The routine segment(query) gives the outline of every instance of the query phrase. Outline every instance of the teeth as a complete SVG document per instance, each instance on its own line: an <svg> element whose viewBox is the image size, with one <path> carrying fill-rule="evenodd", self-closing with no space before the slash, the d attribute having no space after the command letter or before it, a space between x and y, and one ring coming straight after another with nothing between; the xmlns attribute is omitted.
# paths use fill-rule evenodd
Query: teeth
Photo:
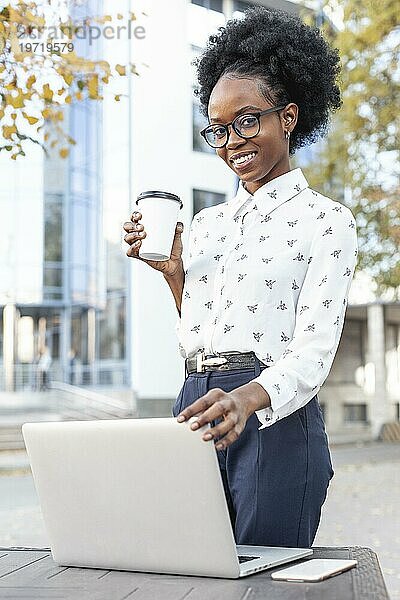
<svg viewBox="0 0 400 600"><path fill-rule="evenodd" d="M247 155L242 156L236 159L233 159L233 163L236 165L240 165L248 161L254 157L256 153L255 154L254 152Z"/></svg>

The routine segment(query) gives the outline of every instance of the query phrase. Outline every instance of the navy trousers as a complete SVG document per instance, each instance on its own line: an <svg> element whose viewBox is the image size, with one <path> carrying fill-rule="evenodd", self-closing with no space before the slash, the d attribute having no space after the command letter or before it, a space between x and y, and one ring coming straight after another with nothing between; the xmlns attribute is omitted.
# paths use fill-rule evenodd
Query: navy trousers
<svg viewBox="0 0 400 600"><path fill-rule="evenodd" d="M217 453L228 506L235 538L237 544L291 547L311 547L319 525L321 510L333 472L325 427L317 395L307 405L269 427L259 430L260 424L255 414L250 415L244 430L237 440L226 449ZM256 367L229 371L211 371L203 373L193 373L187 376L173 407L174 416L203 395L210 389L219 388L227 392L245 384L257 377L263 368L256 356Z"/></svg>

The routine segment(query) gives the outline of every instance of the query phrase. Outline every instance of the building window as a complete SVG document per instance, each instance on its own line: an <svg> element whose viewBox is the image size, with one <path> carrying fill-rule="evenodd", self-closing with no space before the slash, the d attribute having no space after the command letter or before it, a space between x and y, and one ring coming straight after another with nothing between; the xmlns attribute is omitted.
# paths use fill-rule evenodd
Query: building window
<svg viewBox="0 0 400 600"><path fill-rule="evenodd" d="M46 193L44 200L44 268L43 272L44 300L62 300L63 269L63 195L54 193Z"/></svg>
<svg viewBox="0 0 400 600"><path fill-rule="evenodd" d="M98 358L102 360L106 359L121 360L125 358L126 354L125 324L126 322L126 300L125 296L117 294L109 295L105 309L98 314L98 338L99 336Z"/></svg>
<svg viewBox="0 0 400 600"><path fill-rule="evenodd" d="M63 198L62 194L45 194L44 211L44 245L45 261L60 262L62 261L63 230L62 224L63 220Z"/></svg>
<svg viewBox="0 0 400 600"><path fill-rule="evenodd" d="M244 0L235 0L233 4L233 16L234 18L238 18L242 16L246 9L258 6L257 4L252 2L248 2Z"/></svg>
<svg viewBox="0 0 400 600"><path fill-rule="evenodd" d="M365 366L365 358L363 321L352 319L349 316L345 321L337 353L334 360L329 376L329 384L354 384L356 381L356 375Z"/></svg>
<svg viewBox="0 0 400 600"><path fill-rule="evenodd" d="M189 44L196 46L200 48L204 48L210 35L218 32L218 27L225 25L225 17L222 8L222 0L210 0L209 2L201 1L194 3L192 2L188 4L187 21L187 32Z"/></svg>
<svg viewBox="0 0 400 600"><path fill-rule="evenodd" d="M222 13L223 11L223 1L221 0L191 0L191 3L200 6L209 10L211 10Z"/></svg>
<svg viewBox="0 0 400 600"><path fill-rule="evenodd" d="M193 189L193 215L197 214L201 210L204 208L214 206L224 202L226 197L224 193L219 193L203 190Z"/></svg>
<svg viewBox="0 0 400 600"><path fill-rule="evenodd" d="M367 423L367 404L344 404L344 423Z"/></svg>
<svg viewBox="0 0 400 600"><path fill-rule="evenodd" d="M204 138L200 135L199 131L208 125L208 121L200 112L200 107L198 99L193 99L192 111L192 123L193 145L193 150L206 153L215 154L215 150L205 142Z"/></svg>
<svg viewBox="0 0 400 600"><path fill-rule="evenodd" d="M234 0L233 5L233 18L241 18L243 15L246 9L256 7L261 5L270 8L274 9L278 8L292 14L299 14L300 10L300 5L303 10L302 2L301 5L293 2L289 0L280 0L277 3L276 0L270 1L262 1L253 2L246 0ZM314 15L315 11L305 8L305 12L313 16L315 21L317 19Z"/></svg>

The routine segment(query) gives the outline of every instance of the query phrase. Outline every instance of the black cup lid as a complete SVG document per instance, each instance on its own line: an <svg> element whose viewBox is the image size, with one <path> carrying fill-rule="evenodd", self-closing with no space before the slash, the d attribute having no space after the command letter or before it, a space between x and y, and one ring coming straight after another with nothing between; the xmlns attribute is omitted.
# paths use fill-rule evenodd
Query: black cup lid
<svg viewBox="0 0 400 600"><path fill-rule="evenodd" d="M183 204L179 196L176 195L168 192L160 191L147 191L140 193L136 201L137 205L139 201L148 197L156 197L168 199L177 201L180 205L180 209L182 209L183 205Z"/></svg>

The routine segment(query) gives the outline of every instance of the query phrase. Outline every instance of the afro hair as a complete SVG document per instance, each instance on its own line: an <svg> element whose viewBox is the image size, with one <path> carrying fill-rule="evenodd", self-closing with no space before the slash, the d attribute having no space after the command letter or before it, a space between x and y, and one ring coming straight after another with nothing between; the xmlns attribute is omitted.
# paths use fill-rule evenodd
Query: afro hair
<svg viewBox="0 0 400 600"><path fill-rule="evenodd" d="M318 28L307 25L298 17L280 10L259 6L245 10L244 18L227 20L226 26L218 28L219 33L210 36L204 51L194 62L200 87L193 92L199 97L201 113L208 118L208 104L212 90L222 74L242 78L258 78L260 92L269 102L285 105L292 101L299 106L298 120L290 139L289 153L293 154L298 148L309 145L327 133L330 113L341 107L341 98L337 80L340 70L340 60L338 50L331 47L323 37Z"/></svg>

